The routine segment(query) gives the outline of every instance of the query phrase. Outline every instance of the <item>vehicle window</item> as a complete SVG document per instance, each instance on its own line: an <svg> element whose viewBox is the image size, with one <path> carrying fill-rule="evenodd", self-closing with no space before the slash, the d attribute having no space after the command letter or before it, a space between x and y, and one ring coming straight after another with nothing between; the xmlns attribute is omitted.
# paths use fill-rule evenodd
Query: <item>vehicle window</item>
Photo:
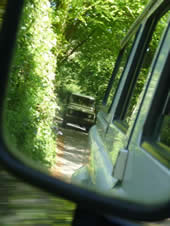
<svg viewBox="0 0 170 226"><path fill-rule="evenodd" d="M104 100L104 105L106 105L106 109L109 110L110 108L111 103L112 103L115 92L118 86L119 80L126 66L126 64L130 55L131 50L135 39L135 35L133 35L125 47L120 51L120 55L119 55L111 78L109 84L107 88L106 95L106 100Z"/></svg>
<svg viewBox="0 0 170 226"><path fill-rule="evenodd" d="M125 98L128 104L125 107L125 109L123 113L122 111L122 116L121 118L125 127L128 128L130 123L132 114L136 106L138 100L148 76L149 69L151 65L153 58L157 48L163 32L165 27L167 26L167 19L169 14L169 10L158 22L152 35L152 37L143 60L142 66L139 73L135 83L135 85L133 85L133 80L132 78L132 82L129 88L129 93L131 93L130 96L127 92L127 98Z"/></svg>
<svg viewBox="0 0 170 226"><path fill-rule="evenodd" d="M85 105L86 106L90 106L88 107L94 106L95 103L94 99L92 99L85 97L81 96L73 95L71 97L71 102L74 102L76 104Z"/></svg>
<svg viewBox="0 0 170 226"><path fill-rule="evenodd" d="M170 147L170 90L168 95L167 100L164 107L163 114L161 122L160 130L159 132L158 141L162 144L168 147Z"/></svg>
<svg viewBox="0 0 170 226"><path fill-rule="evenodd" d="M164 165L169 168L170 168L170 90L169 88L169 93L167 96L166 87L165 88L165 89L160 92L158 90L160 98L158 104L159 105L154 108L155 113L151 114L151 117L148 118L148 120L145 125L144 130L142 145L142 147L158 160Z"/></svg>
<svg viewBox="0 0 170 226"><path fill-rule="evenodd" d="M160 51L157 56L156 62L153 69L152 76L148 89L145 95L144 105L142 105L140 116L141 118L140 120L144 120L143 132L142 136L142 140L141 144L143 148L159 161L160 163L169 168L170 168L170 85L169 68L170 56L169 51L170 23L166 30L164 38L161 47ZM142 119L142 115L146 114L145 106L149 106L149 109L146 120L146 122L144 118ZM154 98L152 96L154 92Z"/></svg>

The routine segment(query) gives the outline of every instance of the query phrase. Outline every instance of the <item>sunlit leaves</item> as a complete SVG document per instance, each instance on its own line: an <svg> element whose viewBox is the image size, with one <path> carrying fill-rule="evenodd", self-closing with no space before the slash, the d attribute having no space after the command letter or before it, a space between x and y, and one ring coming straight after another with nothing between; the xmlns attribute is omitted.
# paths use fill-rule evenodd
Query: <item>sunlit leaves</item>
<svg viewBox="0 0 170 226"><path fill-rule="evenodd" d="M15 55L12 66L7 99L7 118L6 122L8 127L10 138L18 149L35 159L49 164L53 164L56 149L55 136L52 130L55 116L55 112L57 108L55 91L62 93L61 89L73 92L82 92L97 97L97 100L101 100L114 65L120 46L120 41L125 35L131 24L142 10L146 0L108 0L106 1L100 0L25 0L25 5L17 41Z"/></svg>
<svg viewBox="0 0 170 226"><path fill-rule="evenodd" d="M56 48L56 36L52 28L52 11L51 6L48 0L31 0L33 1L26 0L19 29L15 53L11 70L8 93L7 104L7 118L6 122L8 127L10 139L18 149L26 155L37 161L40 161L51 166L55 162L56 144L56 140L55 135L52 130L57 106L56 101L56 94L54 93L55 87L54 87L56 64L56 57L54 53Z"/></svg>
<svg viewBox="0 0 170 226"><path fill-rule="evenodd" d="M56 9L57 21L54 16L53 22L54 29L56 26L56 31L58 43L57 45L58 53L58 66L57 70L63 83L67 86L67 81L72 75L73 83L79 85L80 89L84 93L96 96L98 99L102 99L105 88L113 68L114 63L120 47L120 42L124 37L130 26L143 9L146 2L146 0L141 1L139 0L125 0L127 1L119 0L115 1L111 0L104 1L100 0L85 0L81 1L77 0L62 0ZM64 71L63 68L67 68Z"/></svg>

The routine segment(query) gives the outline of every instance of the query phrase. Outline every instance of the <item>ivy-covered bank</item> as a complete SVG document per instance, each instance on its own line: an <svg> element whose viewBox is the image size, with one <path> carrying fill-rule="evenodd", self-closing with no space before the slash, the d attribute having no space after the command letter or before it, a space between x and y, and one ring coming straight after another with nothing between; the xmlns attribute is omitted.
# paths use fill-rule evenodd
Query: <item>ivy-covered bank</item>
<svg viewBox="0 0 170 226"><path fill-rule="evenodd" d="M54 53L56 48L56 37L51 26L52 15L50 2L47 0L25 0L25 5L19 30L17 39L15 52L10 74L9 86L6 101L6 108L5 112L6 118L6 125L8 129L8 137L12 145L31 158L44 164L50 167L55 162L56 144L56 138L52 128L53 128L54 119L57 106L56 103L56 98L54 86L56 63L56 57Z"/></svg>

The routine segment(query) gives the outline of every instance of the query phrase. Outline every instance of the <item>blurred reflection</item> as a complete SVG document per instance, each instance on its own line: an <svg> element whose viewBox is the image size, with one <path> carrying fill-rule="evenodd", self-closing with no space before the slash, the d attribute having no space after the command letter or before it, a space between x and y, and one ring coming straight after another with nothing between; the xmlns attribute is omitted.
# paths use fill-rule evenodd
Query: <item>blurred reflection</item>
<svg viewBox="0 0 170 226"><path fill-rule="evenodd" d="M14 177L10 175L1 169L0 174L1 181L0 182L0 225L6 226L11 225L29 225L33 226L44 225L60 225L67 226L71 225L72 217L75 206L73 203L60 199L39 190L22 182Z"/></svg>
<svg viewBox="0 0 170 226"><path fill-rule="evenodd" d="M75 209L75 204L55 197L49 194L31 186L26 184L18 179L10 175L5 171L1 169L0 174L0 225L6 226L11 225L17 226L19 225L44 226L48 225L55 226L55 225L60 226L70 226L72 221L74 209ZM166 226L170 225L170 220L164 220L166 221L147 223L141 223L141 225L148 226Z"/></svg>

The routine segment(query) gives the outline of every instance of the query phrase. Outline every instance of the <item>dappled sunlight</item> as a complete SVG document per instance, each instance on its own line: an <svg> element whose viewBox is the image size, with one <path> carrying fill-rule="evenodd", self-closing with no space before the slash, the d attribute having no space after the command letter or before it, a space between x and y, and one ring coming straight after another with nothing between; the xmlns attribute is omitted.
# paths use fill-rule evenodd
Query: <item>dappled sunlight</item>
<svg viewBox="0 0 170 226"><path fill-rule="evenodd" d="M63 135L58 136L58 145L56 155L56 164L51 170L52 175L58 178L66 180L68 182L70 182L71 177L74 172L86 163L89 153L87 149L88 139L87 133L83 133L79 131L73 130L68 128L66 129L61 129Z"/></svg>

